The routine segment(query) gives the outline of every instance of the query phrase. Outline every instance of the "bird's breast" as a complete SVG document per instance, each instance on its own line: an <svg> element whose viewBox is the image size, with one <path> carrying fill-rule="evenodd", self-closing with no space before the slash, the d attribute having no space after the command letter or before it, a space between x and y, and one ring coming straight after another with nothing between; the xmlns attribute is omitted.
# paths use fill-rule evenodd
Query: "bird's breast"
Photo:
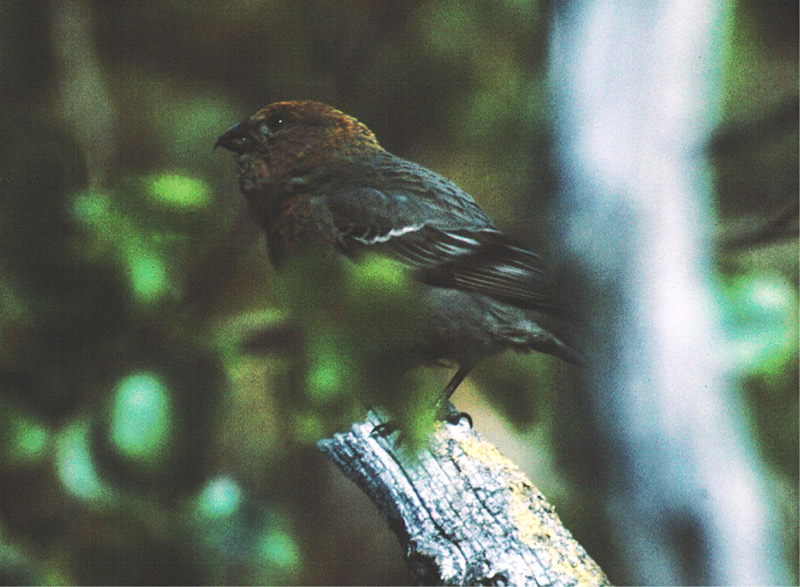
<svg viewBox="0 0 800 587"><path fill-rule="evenodd" d="M314 206L308 195L298 195L282 200L279 204L266 219L265 226L270 257L276 265L288 257L298 255L312 246L333 250L332 232L318 206Z"/></svg>

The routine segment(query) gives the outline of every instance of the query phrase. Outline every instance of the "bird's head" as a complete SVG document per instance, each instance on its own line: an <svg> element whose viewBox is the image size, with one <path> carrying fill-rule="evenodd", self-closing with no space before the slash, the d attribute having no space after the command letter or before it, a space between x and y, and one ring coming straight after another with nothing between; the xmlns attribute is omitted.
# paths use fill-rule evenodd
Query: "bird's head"
<svg viewBox="0 0 800 587"><path fill-rule="evenodd" d="M271 104L230 128L221 135L215 144L240 155L240 159L259 159L266 164L268 174L274 178L329 161L348 158L381 149L373 133L359 121L330 106L315 101L285 101Z"/></svg>

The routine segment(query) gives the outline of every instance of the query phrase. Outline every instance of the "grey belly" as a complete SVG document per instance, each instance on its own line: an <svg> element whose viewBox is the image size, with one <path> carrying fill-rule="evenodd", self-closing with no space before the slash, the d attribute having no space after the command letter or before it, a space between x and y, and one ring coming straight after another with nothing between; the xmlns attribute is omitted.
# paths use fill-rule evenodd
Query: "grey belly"
<svg viewBox="0 0 800 587"><path fill-rule="evenodd" d="M483 357L510 348L521 350L540 350L553 353L551 346L561 344L557 336L546 327L551 318L540 313L500 302L482 294L426 286L425 295L427 299L429 316L422 326L423 352L435 360L448 359L463 364L473 364Z"/></svg>

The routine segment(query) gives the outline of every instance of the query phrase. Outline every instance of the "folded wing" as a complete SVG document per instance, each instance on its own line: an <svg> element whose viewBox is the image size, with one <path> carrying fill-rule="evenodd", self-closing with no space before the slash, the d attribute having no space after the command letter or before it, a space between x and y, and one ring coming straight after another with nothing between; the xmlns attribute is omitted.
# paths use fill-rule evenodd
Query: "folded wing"
<svg viewBox="0 0 800 587"><path fill-rule="evenodd" d="M520 307L552 312L556 310L546 291L547 284L541 263L537 255L517 245L497 229L470 196L443 178L423 168L402 160L401 174L395 158L392 176L382 176L380 181L361 187L350 184L344 189L331 191L325 197L326 207L330 210L342 252L350 256L356 256L368 251L387 255L407 265L421 281L430 285L477 292Z"/></svg>

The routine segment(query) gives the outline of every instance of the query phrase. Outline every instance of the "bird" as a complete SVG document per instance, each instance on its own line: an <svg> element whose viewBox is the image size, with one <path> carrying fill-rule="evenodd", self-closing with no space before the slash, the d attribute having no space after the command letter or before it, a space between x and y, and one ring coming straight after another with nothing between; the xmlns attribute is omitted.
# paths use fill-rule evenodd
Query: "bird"
<svg viewBox="0 0 800 587"><path fill-rule="evenodd" d="M367 125L329 105L314 101L280 101L269 105L226 130L214 145L234 152L240 189L258 223L265 230L269 259L278 270L289 259L311 249L356 262L368 252L394 259L405 268L424 297L426 318L415 335L413 352L420 364L456 364L457 369L438 398L437 407L441 411L468 373L482 358L509 349L547 353L570 362L579 362L571 327L549 289L549 280L539 257L503 233L469 194L436 172L385 151Z"/></svg>

